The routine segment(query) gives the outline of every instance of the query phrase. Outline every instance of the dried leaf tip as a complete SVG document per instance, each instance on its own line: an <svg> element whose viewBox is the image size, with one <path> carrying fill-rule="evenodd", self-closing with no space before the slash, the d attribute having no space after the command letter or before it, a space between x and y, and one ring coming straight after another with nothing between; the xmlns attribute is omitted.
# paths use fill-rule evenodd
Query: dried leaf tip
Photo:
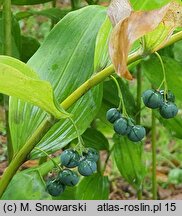
<svg viewBox="0 0 182 216"><path fill-rule="evenodd" d="M124 20L126 17L130 16L132 9L132 8L129 1L127 0L112 0L108 8L108 9L107 13L111 21L111 22L113 25L114 26L120 21Z"/></svg>

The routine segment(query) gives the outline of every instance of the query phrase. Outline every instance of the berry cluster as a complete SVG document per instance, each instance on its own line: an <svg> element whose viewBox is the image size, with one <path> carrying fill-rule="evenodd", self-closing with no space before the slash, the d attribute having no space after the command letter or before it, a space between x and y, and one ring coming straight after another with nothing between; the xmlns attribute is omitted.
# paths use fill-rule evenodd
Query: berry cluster
<svg viewBox="0 0 182 216"><path fill-rule="evenodd" d="M114 130L117 134L122 135L127 135L128 139L134 142L137 142L142 140L146 134L145 128L144 127L140 125L136 125L134 124L134 120L130 118L123 117L121 113L115 108L111 108L111 109L107 111L106 117L109 122L113 124L114 128Z"/></svg>
<svg viewBox="0 0 182 216"><path fill-rule="evenodd" d="M46 187L49 194L53 196L57 196L63 193L67 185L68 186L74 186L78 183L79 179L79 175L74 171L66 168L72 168L78 167L78 172L83 176L88 176L92 174L97 170L97 166L96 162L98 161L99 157L99 153L93 148L88 148L83 151L81 157L78 152L76 150L70 149L65 150L60 156L61 165L65 167L67 167L61 171L59 173L55 179L48 181Z"/></svg>
<svg viewBox="0 0 182 216"><path fill-rule="evenodd" d="M152 109L159 109L159 112L162 117L166 119L172 118L176 116L178 112L178 109L175 103L175 98L174 94L170 91L169 90L166 94L164 91L164 90L159 91L151 89L149 89L144 92L142 96L144 104L148 107Z"/></svg>

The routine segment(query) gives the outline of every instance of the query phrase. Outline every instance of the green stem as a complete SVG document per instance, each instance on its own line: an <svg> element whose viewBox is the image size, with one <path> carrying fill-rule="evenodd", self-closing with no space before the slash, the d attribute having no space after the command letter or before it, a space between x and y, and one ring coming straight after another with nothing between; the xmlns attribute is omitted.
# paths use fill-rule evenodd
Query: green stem
<svg viewBox="0 0 182 216"><path fill-rule="evenodd" d="M47 131L51 128L52 124L49 120L45 119L42 123L36 130L33 135L29 138L20 151L14 157L12 161L5 171L0 181L0 197L1 197L7 187L13 176L25 160L26 159L28 155L36 145L43 137ZM77 100L93 87L103 81L114 72L114 68L113 65L109 66L92 77L83 84L61 103L61 105L65 110L72 106ZM128 60L128 64L132 63L142 58L142 54L140 51L136 51L129 56ZM181 31L171 37L171 38L165 46L170 45L171 45L171 41L176 42L182 39L182 31Z"/></svg>
<svg viewBox="0 0 182 216"><path fill-rule="evenodd" d="M71 0L71 4L72 10L76 10L76 9L80 8L80 0Z"/></svg>
<svg viewBox="0 0 182 216"><path fill-rule="evenodd" d="M142 200L142 189L139 189L137 192L137 196L138 200Z"/></svg>
<svg viewBox="0 0 182 216"><path fill-rule="evenodd" d="M141 120L141 99L142 83L142 77L141 64L138 64L137 69L137 98L136 102L137 108L136 123L136 124L140 124ZM138 200L142 200L142 186L141 184L141 189L138 189L137 194L137 196Z"/></svg>
<svg viewBox="0 0 182 216"><path fill-rule="evenodd" d="M157 200L157 187L156 172L156 120L153 109L152 111L152 138L151 136L152 140L151 138L152 144L152 188L153 200Z"/></svg>
<svg viewBox="0 0 182 216"><path fill-rule="evenodd" d="M76 125L74 121L70 116L69 118L75 128L75 130L77 134L78 139L78 143L75 148L75 150L76 148L79 153L80 154L82 154L82 152L84 148L84 143L82 138Z"/></svg>
<svg viewBox="0 0 182 216"><path fill-rule="evenodd" d="M136 100L137 105L137 109L136 122L138 124L140 124L141 118L141 99L142 83L142 74L141 67L140 63L137 67L137 102Z"/></svg>
<svg viewBox="0 0 182 216"><path fill-rule="evenodd" d="M113 145L109 151L107 157L105 161L104 166L101 173L104 174L105 171L110 157L114 149L115 145L113 143Z"/></svg>
<svg viewBox="0 0 182 216"><path fill-rule="evenodd" d="M4 44L3 51L4 55L12 56L12 48L11 31L12 27L11 16L11 0L7 0L5 1L4 2L3 7L4 31ZM13 155L13 147L12 145L10 132L8 118L9 120L9 97L5 95L4 96L4 100L5 116L6 132L7 136L7 140L8 158L8 162L10 163L12 159Z"/></svg>
<svg viewBox="0 0 182 216"><path fill-rule="evenodd" d="M34 133L29 139L26 143L14 157L7 169L4 172L0 182L0 197L1 197L13 176L14 176L19 167L24 163L27 158L27 157L31 151L32 151L35 146L41 139L44 135L51 127L56 121L51 118L48 118L43 121Z"/></svg>
<svg viewBox="0 0 182 216"><path fill-rule="evenodd" d="M166 99L166 95L168 90L166 77L166 73L163 61L160 55L156 52L155 53L155 54L158 58L161 64L163 73L163 80L159 88L159 90L162 84L163 82L164 84L164 95L165 97L164 98Z"/></svg>
<svg viewBox="0 0 182 216"><path fill-rule="evenodd" d="M128 117L128 116L125 106L122 93L118 82L116 78L115 77L111 75L111 77L115 83L117 87L118 92L118 96L120 100L118 110L121 111L122 111L123 115L123 116Z"/></svg>
<svg viewBox="0 0 182 216"><path fill-rule="evenodd" d="M58 167L59 170L62 170L60 166L47 154L48 153L43 150L37 147L34 147L35 149L42 152L43 153L51 160L55 167Z"/></svg>
<svg viewBox="0 0 182 216"><path fill-rule="evenodd" d="M52 0L52 8L56 8L56 6L57 0ZM56 23L55 20L51 19L51 30L53 28Z"/></svg>
<svg viewBox="0 0 182 216"><path fill-rule="evenodd" d="M10 56L12 55L12 48L11 31L12 27L10 26L12 25L11 20L11 0L7 0L5 2L4 0L3 9L4 27L4 54Z"/></svg>

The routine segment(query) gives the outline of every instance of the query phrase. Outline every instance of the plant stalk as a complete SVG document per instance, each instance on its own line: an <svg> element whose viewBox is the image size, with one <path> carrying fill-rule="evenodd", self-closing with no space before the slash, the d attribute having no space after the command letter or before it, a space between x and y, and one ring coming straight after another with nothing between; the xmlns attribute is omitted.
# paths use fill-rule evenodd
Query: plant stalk
<svg viewBox="0 0 182 216"><path fill-rule="evenodd" d="M45 134L51 127L56 121L52 123L47 119L42 122L42 123L28 140L19 152L14 157L12 161L5 171L1 179L0 184L0 197L1 197L11 180L13 176L26 159L28 155ZM72 106L80 97L84 95L87 91L101 82L109 76L114 72L114 68L113 65L108 66L108 67L96 74L88 80L83 84L61 103L61 105L65 110ZM128 60L128 64L132 63L142 58L142 54L138 51L135 52L129 56ZM172 36L170 40L173 41L173 43L178 41L182 39L182 31ZM171 45L170 41L164 46Z"/></svg>
<svg viewBox="0 0 182 216"><path fill-rule="evenodd" d="M2 178L0 182L0 197L1 197L13 176L14 176L19 167L24 163L27 158L29 154L35 146L41 139L44 135L52 126L56 121L51 118L46 118L37 129L35 132L29 139L26 143L14 157L13 159L6 170L4 172Z"/></svg>
<svg viewBox="0 0 182 216"><path fill-rule="evenodd" d="M56 8L56 6L57 0L52 0L52 8ZM51 30L53 28L56 23L55 20L51 19Z"/></svg>
<svg viewBox="0 0 182 216"><path fill-rule="evenodd" d="M137 69L137 98L136 102L137 108L136 123L139 124L140 124L141 120L141 99L142 83L142 75L141 66L142 65L138 64Z"/></svg>
<svg viewBox="0 0 182 216"><path fill-rule="evenodd" d="M76 10L80 8L80 0L71 0L71 4L72 10Z"/></svg>
<svg viewBox="0 0 182 216"><path fill-rule="evenodd" d="M12 56L12 46L11 31L12 27L11 16L11 0L7 0L3 2L3 7L4 31L4 40L3 51L4 55ZM12 159L13 155L13 147L12 145L10 132L8 118L9 120L9 98L7 95L3 95L4 99L5 117L6 132L7 138L7 146L8 152L7 150L8 156L8 162L10 163Z"/></svg>
<svg viewBox="0 0 182 216"><path fill-rule="evenodd" d="M141 121L141 99L142 83L142 77L141 64L138 64L137 67L137 96L136 101L137 109L136 120L136 124L140 125ZM137 196L138 200L142 200L142 195L143 189L142 191L142 186L141 184L141 189L138 189L137 194Z"/></svg>
<svg viewBox="0 0 182 216"><path fill-rule="evenodd" d="M152 111L152 134L151 138L153 139L151 139L152 143L152 188L153 200L157 200L157 187L156 172L156 120L153 109Z"/></svg>
<svg viewBox="0 0 182 216"><path fill-rule="evenodd" d="M142 189L137 191L137 196L138 200L142 200Z"/></svg>

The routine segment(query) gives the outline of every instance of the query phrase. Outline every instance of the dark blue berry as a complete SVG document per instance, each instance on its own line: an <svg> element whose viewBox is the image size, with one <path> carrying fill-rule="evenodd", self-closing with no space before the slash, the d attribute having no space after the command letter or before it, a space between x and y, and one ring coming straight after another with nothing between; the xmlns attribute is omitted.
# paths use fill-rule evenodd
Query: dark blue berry
<svg viewBox="0 0 182 216"><path fill-rule="evenodd" d="M47 182L46 187L47 192L52 196L57 196L61 195L64 191L66 187L66 186L58 181L57 182L57 178L56 180L52 180Z"/></svg>
<svg viewBox="0 0 182 216"><path fill-rule="evenodd" d="M84 176L88 176L92 174L97 170L97 166L96 162L92 160L85 159L83 160L79 163L78 170L79 173Z"/></svg>
<svg viewBox="0 0 182 216"><path fill-rule="evenodd" d="M122 117L121 118L114 122L114 131L118 134L123 135L127 135L130 131L132 127L131 126L126 118Z"/></svg>
<svg viewBox="0 0 182 216"><path fill-rule="evenodd" d="M115 123L114 122L121 117L121 115L119 111L115 108L111 108L111 109L107 111L106 116L107 120L111 123Z"/></svg>
<svg viewBox="0 0 182 216"><path fill-rule="evenodd" d="M93 160L93 161L97 162L99 158L99 154L97 150L93 148L88 148L84 153L83 151L83 156L87 159Z"/></svg>
<svg viewBox="0 0 182 216"><path fill-rule="evenodd" d="M80 157L77 151L75 151L71 149L69 149L65 150L64 152L62 152L60 156L61 164L66 167L71 168L78 166L80 158Z"/></svg>
<svg viewBox="0 0 182 216"><path fill-rule="evenodd" d="M64 169L63 171L59 173L59 177L58 178L61 183L68 186L74 186L78 183L79 179L79 177L77 173L73 171L68 169Z"/></svg>
<svg viewBox="0 0 182 216"><path fill-rule="evenodd" d="M144 127L140 125L137 125L133 126L129 134L128 135L129 140L134 141L132 142L137 142L142 140L145 136L146 135L146 131Z"/></svg>
<svg viewBox="0 0 182 216"><path fill-rule="evenodd" d="M143 94L143 96L142 94L143 101L145 105L146 106L153 109L158 108L162 105L163 101L163 97L161 93L157 91L153 90L149 89L151 90L146 90Z"/></svg>
<svg viewBox="0 0 182 216"><path fill-rule="evenodd" d="M160 108L159 110L162 117L166 119L172 118L176 116L178 112L178 108L177 107L174 103L170 102L165 102Z"/></svg>

